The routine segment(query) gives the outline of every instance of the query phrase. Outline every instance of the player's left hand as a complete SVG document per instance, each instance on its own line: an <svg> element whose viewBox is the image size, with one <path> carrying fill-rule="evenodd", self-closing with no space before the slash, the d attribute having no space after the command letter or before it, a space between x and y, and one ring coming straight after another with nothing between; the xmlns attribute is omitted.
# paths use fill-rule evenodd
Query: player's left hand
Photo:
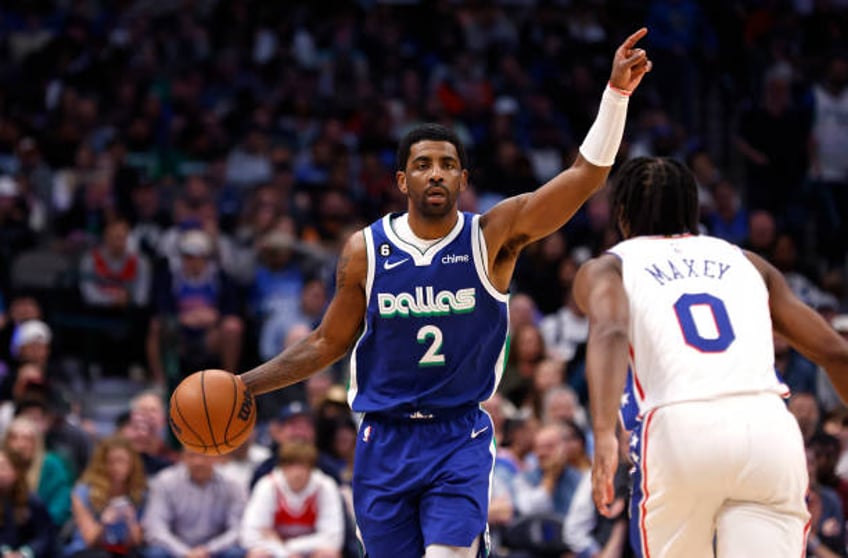
<svg viewBox="0 0 848 558"><path fill-rule="evenodd" d="M592 492L594 502L600 514L609 518L617 514L612 507L615 497L613 480L618 467L618 460L619 454L617 437L612 433L608 435L598 436L595 440L594 458L592 469Z"/></svg>
<svg viewBox="0 0 848 558"><path fill-rule="evenodd" d="M610 78L610 84L615 88L630 92L636 89L645 74L652 70L652 63L644 49L636 48L635 44L649 32L644 26L632 34L619 46L615 53Z"/></svg>

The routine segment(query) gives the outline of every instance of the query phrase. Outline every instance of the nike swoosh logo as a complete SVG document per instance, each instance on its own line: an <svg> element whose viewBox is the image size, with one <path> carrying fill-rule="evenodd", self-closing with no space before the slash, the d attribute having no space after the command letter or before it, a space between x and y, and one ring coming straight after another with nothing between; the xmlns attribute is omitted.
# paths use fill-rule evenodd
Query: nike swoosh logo
<svg viewBox="0 0 848 558"><path fill-rule="evenodd" d="M470 438L474 439L484 432L488 430L489 426L487 426L477 430L472 430Z"/></svg>
<svg viewBox="0 0 848 558"><path fill-rule="evenodd" d="M393 262L389 262L388 260L384 261L384 265L383 266L385 270L390 270L404 263L410 259L406 258L404 259Z"/></svg>

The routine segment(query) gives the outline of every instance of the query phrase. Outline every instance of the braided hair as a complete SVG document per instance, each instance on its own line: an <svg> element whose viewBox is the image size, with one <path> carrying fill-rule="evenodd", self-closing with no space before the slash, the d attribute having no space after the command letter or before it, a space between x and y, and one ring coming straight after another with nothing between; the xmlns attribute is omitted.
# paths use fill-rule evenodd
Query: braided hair
<svg viewBox="0 0 848 558"><path fill-rule="evenodd" d="M626 237L649 235L698 234L698 195L694 176L680 161L665 157L638 157L624 163L613 178L611 192L611 208L613 216L617 219Z"/></svg>

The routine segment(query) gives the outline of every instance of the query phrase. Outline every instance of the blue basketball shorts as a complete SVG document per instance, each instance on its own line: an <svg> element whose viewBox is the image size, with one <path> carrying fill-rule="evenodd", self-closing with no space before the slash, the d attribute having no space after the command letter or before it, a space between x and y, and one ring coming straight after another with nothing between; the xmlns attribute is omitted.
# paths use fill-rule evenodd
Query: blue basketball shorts
<svg viewBox="0 0 848 558"><path fill-rule="evenodd" d="M432 544L466 547L486 532L491 480L495 454L492 423L489 415L477 406L445 412L414 413L428 418L411 418L407 415L365 413L358 435L352 485L355 514L369 558L399 558L423 556L426 547Z"/></svg>

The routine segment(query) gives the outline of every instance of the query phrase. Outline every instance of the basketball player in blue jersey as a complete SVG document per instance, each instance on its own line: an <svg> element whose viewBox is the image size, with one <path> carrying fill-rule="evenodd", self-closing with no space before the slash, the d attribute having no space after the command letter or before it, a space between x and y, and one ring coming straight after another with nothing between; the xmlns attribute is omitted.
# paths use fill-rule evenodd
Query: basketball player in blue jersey
<svg viewBox="0 0 848 558"><path fill-rule="evenodd" d="M775 558L803 556L810 521L804 496L809 485L801 430L781 399L788 391L775 374L772 329L778 332L803 354L825 368L842 399L848 401L848 344L816 313L793 294L780 272L760 257L722 240L698 234L698 201L694 176L678 161L661 158L639 158L624 163L612 181L611 206L625 240L579 268L574 287L575 298L590 320L587 367L595 451L593 467L593 499L601 512L609 516L618 454L616 430L620 402L623 422L634 423L632 402L635 397L639 414L629 447L634 464L630 540L638 557L713 557L714 538L718 558L764 556ZM628 379L632 390L622 393Z"/></svg>
<svg viewBox="0 0 848 558"><path fill-rule="evenodd" d="M635 47L648 30L640 29L625 40L616 51L609 80L595 120L573 165L533 192L506 199L483 215L458 212L456 199L468 183L466 152L454 132L437 125L424 125L411 131L398 145L396 184L409 200L406 214L390 214L351 237L344 246L337 269L337 290L320 325L306 339L241 377L255 395L296 383L342 357L352 347L349 401L353 410L362 414L354 465L353 488L355 514L369 558L470 558L486 553L484 539L494 455L492 422L479 405L494 393L502 372L508 323L507 292L518 254L526 245L559 229L591 194L604 184L622 138L629 96L652 66L644 50Z"/></svg>

